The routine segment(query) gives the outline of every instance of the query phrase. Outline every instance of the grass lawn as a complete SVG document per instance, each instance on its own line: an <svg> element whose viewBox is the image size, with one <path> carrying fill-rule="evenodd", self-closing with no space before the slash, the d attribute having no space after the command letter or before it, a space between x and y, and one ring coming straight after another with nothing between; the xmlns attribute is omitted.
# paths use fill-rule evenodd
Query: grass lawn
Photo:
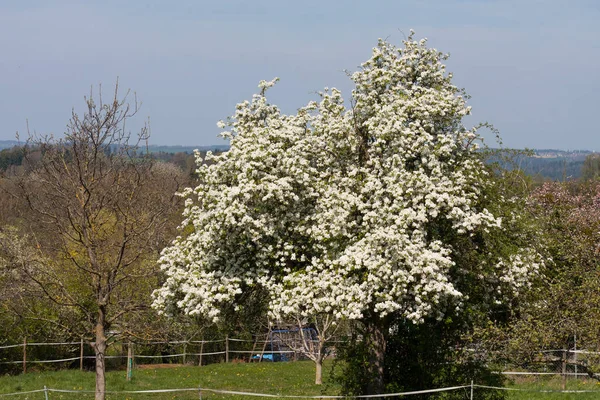
<svg viewBox="0 0 600 400"><path fill-rule="evenodd" d="M340 387L328 381L332 363L327 363L324 368L324 385L320 386L314 385L314 364L309 361L283 363L241 363L215 364L201 367L189 366L146 366L134 370L132 382L126 382L126 371L113 371L107 373L107 391L127 391L206 387L204 388L282 395L337 395ZM24 392L42 389L46 386L53 389L80 390L94 390L94 373L69 370L56 372L31 372L24 375L0 377L0 398L21 399L44 399L44 393L23 394L7 397L2 396L2 393ZM594 381L568 379L567 390L593 390L597 393L540 393L535 390L561 390L561 377L528 377L526 378L513 378L507 383L507 388L526 389L528 391L507 391L507 398L516 400L535 399L565 400L600 399L600 384ZM106 395L108 399L199 399L198 391L183 392L130 394L124 393ZM49 392L49 399L92 399L94 394ZM237 396L226 394L217 394L203 391L201 399L260 399L260 397ZM484 389L475 388L474 397L476 400Z"/></svg>
<svg viewBox="0 0 600 400"><path fill-rule="evenodd" d="M538 376L534 377L526 377L512 378L508 383L506 387L520 389L523 391L512 391L508 392L508 399L522 400L531 399L568 400L577 400L600 399L600 385L597 381L581 378L577 379L569 378L566 383L566 390L574 390L593 391L596 393L551 393L547 392L541 393L536 391L541 390L560 391L562 388L562 378L559 376Z"/></svg>
<svg viewBox="0 0 600 400"><path fill-rule="evenodd" d="M113 371L107 373L107 391L147 390L203 387L217 389L271 394L304 395L337 394L340 387L327 383L332 364L327 362L323 369L325 383L320 386L314 384L314 364L310 361L280 363L241 363L215 364L201 367L189 366L182 366L175 368L153 368L148 366L134 369L132 382L126 382L126 371ZM94 372L60 371L58 372L31 372L24 375L0 377L0 398L4 398L1 394L42 389L46 386L53 389L82 390L94 390ZM199 399L199 391L150 394L107 394L107 399ZM50 392L49 399L80 399L93 398L93 394L74 394ZM260 399L260 397L237 396L202 392L202 399ZM44 399L44 393L10 396L11 399Z"/></svg>

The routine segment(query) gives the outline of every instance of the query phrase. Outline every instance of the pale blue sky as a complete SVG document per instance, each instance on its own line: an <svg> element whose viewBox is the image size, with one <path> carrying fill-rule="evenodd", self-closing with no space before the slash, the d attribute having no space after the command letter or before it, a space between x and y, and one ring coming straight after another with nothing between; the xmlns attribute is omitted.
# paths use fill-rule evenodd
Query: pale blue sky
<svg viewBox="0 0 600 400"><path fill-rule="evenodd" d="M473 116L469 122L489 121L499 128L506 146L521 147L600 150L600 139L597 116L600 111L600 1L464 0L277 1L123 0L86 1L64 0L0 0L0 139L14 139L16 131L25 132L27 118L31 129L41 133L62 134L73 106L80 110L91 85L102 83L107 90L119 76L122 88L132 88L143 102L140 117L151 117L152 144L208 145L224 143L215 122L233 113L235 104L252 96L259 80L280 77L281 81L270 93L271 100L290 113L315 97L314 92L326 86L339 88L349 95L350 84L342 70L353 70L368 57L379 36L401 45L403 31L416 30L417 38L428 37L430 45L451 55L447 68L455 74L455 83L472 95Z"/></svg>

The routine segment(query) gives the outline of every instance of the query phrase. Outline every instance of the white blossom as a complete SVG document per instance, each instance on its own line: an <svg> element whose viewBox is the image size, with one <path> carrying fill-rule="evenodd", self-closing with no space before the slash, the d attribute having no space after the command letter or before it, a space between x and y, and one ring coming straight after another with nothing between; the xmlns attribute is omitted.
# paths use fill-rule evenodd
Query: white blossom
<svg viewBox="0 0 600 400"><path fill-rule="evenodd" d="M189 314L199 314L218 320L221 306L237 303L241 292L261 285L270 295L269 305L271 316L331 314L338 319L361 319L367 312L383 316L395 312L418 324L427 317L443 315L446 308L460 308L464 296L456 287L457 275L470 273L466 265L455 265L452 245L435 238L431 229L444 220L457 235L470 236L479 229L501 229L501 220L478 206L486 173L473 143L478 133L462 126L462 118L471 112L461 91L453 85L443 63L446 56L426 46L426 41L414 41L411 36L400 50L381 39L371 56L351 78L355 85L348 105L337 88L323 90L319 102L312 102L291 115L283 115L277 107L267 102L266 93L278 80L260 82L261 93L238 105L223 136L230 139L230 151L219 155L207 154L208 165L197 156L199 186L187 192L182 228L192 232L179 237L161 253L160 264L168 279L154 295L154 306L167 313L175 306ZM528 257L497 262L498 280L517 288L526 286L532 263Z"/></svg>

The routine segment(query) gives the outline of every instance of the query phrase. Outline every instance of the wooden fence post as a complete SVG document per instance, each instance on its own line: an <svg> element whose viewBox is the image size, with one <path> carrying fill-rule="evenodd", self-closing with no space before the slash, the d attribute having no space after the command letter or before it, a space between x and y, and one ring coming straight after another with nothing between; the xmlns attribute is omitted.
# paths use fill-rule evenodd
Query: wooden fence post
<svg viewBox="0 0 600 400"><path fill-rule="evenodd" d="M131 341L130 340L128 345L127 364L127 381L131 381L132 379L133 359L133 346Z"/></svg>
<svg viewBox="0 0 600 400"><path fill-rule="evenodd" d="M248 361L249 363L252 362L252 358L254 354L258 339L258 336L255 336L255 339L253 345L252 350L249 356Z"/></svg>
<svg viewBox="0 0 600 400"><path fill-rule="evenodd" d="M575 378L577 381L578 377L578 362L577 343L577 336L575 332L574 337L574 366Z"/></svg>
<svg viewBox="0 0 600 400"><path fill-rule="evenodd" d="M228 335L226 335L225 340L225 362L228 363L229 361L229 344Z"/></svg>
<svg viewBox="0 0 600 400"><path fill-rule="evenodd" d="M269 327L269 331L266 336L265 339L261 352L259 359L259 363L262 362L263 358L266 348L270 334L270 329Z"/></svg>
<svg viewBox="0 0 600 400"><path fill-rule="evenodd" d="M184 342L183 347L183 358L182 362L185 366L186 362L186 358L187 342L187 338Z"/></svg>
<svg viewBox="0 0 600 400"><path fill-rule="evenodd" d="M567 377L566 372L567 362L567 358L568 354L566 350L563 350L562 355L562 390L566 390L566 381Z"/></svg>
<svg viewBox="0 0 600 400"><path fill-rule="evenodd" d="M80 346L80 371L83 371L84 350L84 343L83 336L81 337Z"/></svg>
<svg viewBox="0 0 600 400"><path fill-rule="evenodd" d="M202 337L201 343L198 366L202 366L202 357L203 353L204 341Z"/></svg>
<svg viewBox="0 0 600 400"><path fill-rule="evenodd" d="M27 357L27 338L25 335L23 343L23 373L26 373L27 371L26 363Z"/></svg>

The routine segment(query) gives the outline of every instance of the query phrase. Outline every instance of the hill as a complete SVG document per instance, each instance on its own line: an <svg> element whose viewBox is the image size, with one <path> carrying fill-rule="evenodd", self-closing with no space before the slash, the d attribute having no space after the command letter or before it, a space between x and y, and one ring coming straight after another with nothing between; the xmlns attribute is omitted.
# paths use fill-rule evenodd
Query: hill
<svg viewBox="0 0 600 400"><path fill-rule="evenodd" d="M521 169L528 175L550 180L561 180L577 179L581 177L584 162L587 156L595 153L588 150L579 150L567 151L551 149L534 149L532 156L519 156L512 167Z"/></svg>
<svg viewBox="0 0 600 400"><path fill-rule="evenodd" d="M7 149L17 146L22 145L25 143L15 140L0 140L0 150Z"/></svg>
<svg viewBox="0 0 600 400"><path fill-rule="evenodd" d="M554 180L576 179L582 177L582 170L585 158L595 152L586 150L533 149L530 155L518 155L511 164L505 167L512 169L516 168L521 169L528 175L542 179ZM190 169L194 162L187 162L183 159L192 154L196 149L203 153L210 151L217 153L229 150L227 143L222 145L196 146L168 145L149 145L148 150L161 160L180 164L185 169ZM23 145L23 143L15 140L0 140L0 169L4 169L9 165L20 164L20 153L14 151L13 147Z"/></svg>

